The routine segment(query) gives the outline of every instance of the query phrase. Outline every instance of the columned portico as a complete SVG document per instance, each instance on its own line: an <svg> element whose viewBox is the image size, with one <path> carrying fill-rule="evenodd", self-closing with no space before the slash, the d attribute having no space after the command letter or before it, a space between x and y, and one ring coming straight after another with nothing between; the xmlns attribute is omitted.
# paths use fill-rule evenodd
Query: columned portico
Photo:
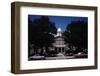
<svg viewBox="0 0 100 76"><path fill-rule="evenodd" d="M58 52L64 53L65 51L65 47L55 47L55 50Z"/></svg>

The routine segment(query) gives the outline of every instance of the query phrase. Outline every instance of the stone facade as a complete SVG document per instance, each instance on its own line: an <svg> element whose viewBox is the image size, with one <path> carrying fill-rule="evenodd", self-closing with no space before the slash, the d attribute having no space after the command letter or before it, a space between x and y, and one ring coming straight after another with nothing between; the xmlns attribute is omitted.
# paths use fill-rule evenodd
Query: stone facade
<svg viewBox="0 0 100 76"><path fill-rule="evenodd" d="M53 46L56 52L57 50L58 54L59 52L64 53L65 51L65 46L66 48L65 42L63 38L61 28L58 28L57 31L57 35L55 35L55 43L54 41Z"/></svg>

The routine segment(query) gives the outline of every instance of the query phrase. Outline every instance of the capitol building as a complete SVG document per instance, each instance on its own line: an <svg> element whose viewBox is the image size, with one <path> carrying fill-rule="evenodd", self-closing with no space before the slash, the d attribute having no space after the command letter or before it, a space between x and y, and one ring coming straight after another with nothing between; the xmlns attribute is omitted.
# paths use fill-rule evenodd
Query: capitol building
<svg viewBox="0 0 100 76"><path fill-rule="evenodd" d="M57 34L55 36L55 42L53 44L54 50L58 52L56 53L62 52L60 53L65 53L65 49L66 47L65 42L62 35L62 31L61 28L58 28L57 30Z"/></svg>

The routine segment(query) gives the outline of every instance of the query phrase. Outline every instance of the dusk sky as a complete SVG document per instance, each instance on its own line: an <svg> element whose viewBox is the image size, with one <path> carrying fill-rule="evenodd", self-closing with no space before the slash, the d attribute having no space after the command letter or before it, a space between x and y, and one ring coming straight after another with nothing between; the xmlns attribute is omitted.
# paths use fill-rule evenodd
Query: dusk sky
<svg viewBox="0 0 100 76"><path fill-rule="evenodd" d="M88 18L86 17L75 17L71 16L73 17L69 16L48 16L50 20L51 21L55 23L56 28L61 28L62 31L65 31L65 29L68 25L69 24L73 21L80 21L78 20L88 22ZM28 15L28 18L31 20L33 20L41 17L41 15Z"/></svg>

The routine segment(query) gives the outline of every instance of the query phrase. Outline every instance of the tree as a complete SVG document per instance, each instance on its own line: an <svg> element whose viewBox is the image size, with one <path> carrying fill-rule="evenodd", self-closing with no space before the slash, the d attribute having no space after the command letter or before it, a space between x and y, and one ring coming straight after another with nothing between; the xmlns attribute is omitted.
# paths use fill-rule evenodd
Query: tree
<svg viewBox="0 0 100 76"><path fill-rule="evenodd" d="M54 34L56 34L57 30L55 26L55 23L50 21L50 19L46 16L41 16L40 18L32 20L28 19L28 24L29 22L28 27L29 25L28 29L28 33L29 31L28 36L29 40L29 44L33 44L37 47L39 48L43 48L43 47L47 48L51 46L52 46L52 44L54 41Z"/></svg>
<svg viewBox="0 0 100 76"><path fill-rule="evenodd" d="M88 40L87 42L88 38L87 39L88 35L88 31L87 28L88 30L87 22L83 21L72 21L66 28L65 32L64 33L64 38L66 42L67 43L72 44L72 45L77 47L80 48L87 48Z"/></svg>

